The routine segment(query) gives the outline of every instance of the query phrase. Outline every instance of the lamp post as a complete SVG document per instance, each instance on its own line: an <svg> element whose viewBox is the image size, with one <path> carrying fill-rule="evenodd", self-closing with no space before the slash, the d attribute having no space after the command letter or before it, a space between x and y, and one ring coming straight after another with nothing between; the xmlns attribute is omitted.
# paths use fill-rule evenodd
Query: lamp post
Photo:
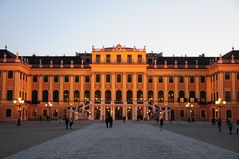
<svg viewBox="0 0 239 159"><path fill-rule="evenodd" d="M22 125L20 124L21 118L21 105L24 104L24 100L23 100L20 98L16 99L18 100L13 100L14 105L18 106L18 114L19 112L17 125L18 126Z"/></svg>
<svg viewBox="0 0 239 159"><path fill-rule="evenodd" d="M187 103L186 106L187 109L188 107L189 111L189 117L190 115L188 122L190 122L191 121L192 123L191 119L191 115L192 111L191 108L193 108L193 104L189 103Z"/></svg>
<svg viewBox="0 0 239 159"><path fill-rule="evenodd" d="M216 112L219 112L218 113L218 118L221 118L221 104L225 105L226 103L226 101L224 101L220 98L219 97L217 101L215 101L216 107ZM215 119L216 117L216 113L215 114Z"/></svg>
<svg viewBox="0 0 239 159"><path fill-rule="evenodd" d="M52 107L52 104L49 102L45 104L45 107L48 108L48 112L47 117L48 123L50 120L50 107Z"/></svg>

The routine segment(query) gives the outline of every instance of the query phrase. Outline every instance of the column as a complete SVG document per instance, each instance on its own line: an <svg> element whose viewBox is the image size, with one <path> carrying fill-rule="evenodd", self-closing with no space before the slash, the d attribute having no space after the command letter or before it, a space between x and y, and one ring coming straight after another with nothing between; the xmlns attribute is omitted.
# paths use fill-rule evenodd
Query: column
<svg viewBox="0 0 239 159"><path fill-rule="evenodd" d="M128 115L126 113L126 105L123 105L122 110L122 115L124 116Z"/></svg>
<svg viewBox="0 0 239 159"><path fill-rule="evenodd" d="M102 105L100 105L100 120L104 120L104 114L103 111L104 113L103 108L105 106Z"/></svg>
<svg viewBox="0 0 239 159"><path fill-rule="evenodd" d="M189 99L189 76L187 76L189 75L185 76L185 98ZM178 93L178 92L177 91L177 93Z"/></svg>
<svg viewBox="0 0 239 159"><path fill-rule="evenodd" d="M133 103L136 104L135 102L137 101L135 101L137 97L137 92L136 88L137 84L137 74L135 73L133 73ZM133 112L132 113L133 115Z"/></svg>
<svg viewBox="0 0 239 159"><path fill-rule="evenodd" d="M91 100L90 104L91 102L91 120L94 120L94 107L95 93L95 72L92 72L91 75L91 82L90 80L91 84L91 97L90 102Z"/></svg>
<svg viewBox="0 0 239 159"><path fill-rule="evenodd" d="M14 71L14 94L13 98L15 99L19 98L20 84L20 71Z"/></svg>
<svg viewBox="0 0 239 159"><path fill-rule="evenodd" d="M82 111L83 109L83 113L85 109L84 102L84 75L80 75L80 101L82 105L83 103Z"/></svg>
<svg viewBox="0 0 239 159"><path fill-rule="evenodd" d="M105 100L105 73L102 72L101 75L101 92L102 104L104 104Z"/></svg>
<svg viewBox="0 0 239 159"><path fill-rule="evenodd" d="M115 93L116 95L115 88L115 81L116 83L115 78L115 73L110 74L112 75L111 88L112 92L111 93L111 100L114 101L116 100L116 96Z"/></svg>
<svg viewBox="0 0 239 159"><path fill-rule="evenodd" d="M200 90L199 86L200 86L199 80L199 76L197 74L196 77L196 88L195 97L198 101L200 97Z"/></svg>
<svg viewBox="0 0 239 159"><path fill-rule="evenodd" d="M64 80L64 76L62 75L59 76L60 78L59 82L60 80L60 85L59 96L59 101L62 105L63 101L63 93L64 89L63 91Z"/></svg>
<svg viewBox="0 0 239 159"><path fill-rule="evenodd" d="M31 101L32 97L32 92L31 94L32 88L32 77L33 76L29 75L27 81L27 86L26 84L27 88L27 100L30 101Z"/></svg>
<svg viewBox="0 0 239 159"><path fill-rule="evenodd" d="M178 76L174 76L175 87L174 92L175 90L174 97L174 101L178 101L176 100L180 97L177 95L179 95L178 91L179 93L178 88L178 82L179 84L178 79L179 77Z"/></svg>
<svg viewBox="0 0 239 159"><path fill-rule="evenodd" d="M236 72L232 72L232 76L231 74L232 78L231 79L232 81L232 103L235 104L236 104Z"/></svg>
<svg viewBox="0 0 239 159"><path fill-rule="evenodd" d="M48 100L51 102L53 102L53 75L49 75L49 93L48 91L50 99Z"/></svg>
<svg viewBox="0 0 239 159"><path fill-rule="evenodd" d="M225 100L224 97L224 91L223 93L224 89L223 91L224 84L223 86L224 82L224 75L223 77L224 73L223 72L219 72L221 73L218 73L218 98L222 98L220 99Z"/></svg>
<svg viewBox="0 0 239 159"><path fill-rule="evenodd" d="M7 93L6 95L7 91L7 86L6 88L7 84L6 86L7 82L6 84L7 78L7 72L8 71L4 70L2 72L2 99L1 97L2 101L6 101L7 97Z"/></svg>
<svg viewBox="0 0 239 159"><path fill-rule="evenodd" d="M70 96L69 94L70 98L69 96L69 102L72 103L74 102L74 76L73 75L69 75L70 80L69 78L69 80L70 84L69 82L70 86Z"/></svg>
<svg viewBox="0 0 239 159"><path fill-rule="evenodd" d="M127 93L126 86L127 80L127 76L126 72L123 72L123 89L122 93L123 99L122 97L123 102L127 102L126 101L126 97L127 95L126 91ZM125 104L126 103L124 103L124 104Z"/></svg>
<svg viewBox="0 0 239 159"><path fill-rule="evenodd" d="M169 76L165 75L164 78L163 82L164 80L164 101L167 102L168 102L168 77ZM177 92L173 93L176 94L176 93Z"/></svg>
<svg viewBox="0 0 239 159"><path fill-rule="evenodd" d="M38 85L39 83L38 94L38 101L40 101L41 103L42 99L42 91L43 79L43 75L39 75L39 81Z"/></svg>
<svg viewBox="0 0 239 159"><path fill-rule="evenodd" d="M154 86L153 90L154 100L154 104L156 104L158 100L158 91L157 84L158 82L157 77L155 74L153 77L153 88Z"/></svg>
<svg viewBox="0 0 239 159"><path fill-rule="evenodd" d="M206 78L206 85L207 83L206 88L206 103L208 101L212 101L211 96L212 90L212 86L211 79L210 75L207 75Z"/></svg>

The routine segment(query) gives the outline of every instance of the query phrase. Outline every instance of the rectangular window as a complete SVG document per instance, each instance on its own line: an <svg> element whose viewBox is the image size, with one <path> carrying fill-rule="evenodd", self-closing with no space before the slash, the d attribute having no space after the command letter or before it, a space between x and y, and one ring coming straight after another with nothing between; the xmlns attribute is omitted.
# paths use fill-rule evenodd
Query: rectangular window
<svg viewBox="0 0 239 159"><path fill-rule="evenodd" d="M163 76L159 76L158 78L158 82L161 83L163 83Z"/></svg>
<svg viewBox="0 0 239 159"><path fill-rule="evenodd" d="M54 76L54 81L55 83L59 82L59 76L57 75Z"/></svg>
<svg viewBox="0 0 239 159"><path fill-rule="evenodd" d="M205 83L205 76L200 76L200 81L201 83Z"/></svg>
<svg viewBox="0 0 239 159"><path fill-rule="evenodd" d="M78 83L79 81L79 76L75 76L75 83Z"/></svg>
<svg viewBox="0 0 239 159"><path fill-rule="evenodd" d="M106 82L109 83L110 81L110 74L106 74Z"/></svg>
<svg viewBox="0 0 239 159"><path fill-rule="evenodd" d="M117 82L120 83L121 81L121 74L117 74Z"/></svg>
<svg viewBox="0 0 239 159"><path fill-rule="evenodd" d="M142 55L138 55L138 63L142 63Z"/></svg>
<svg viewBox="0 0 239 159"><path fill-rule="evenodd" d="M226 110L226 117L227 119L232 118L232 110Z"/></svg>
<svg viewBox="0 0 239 159"><path fill-rule="evenodd" d="M138 83L142 83L142 74L139 74L138 77Z"/></svg>
<svg viewBox="0 0 239 159"><path fill-rule="evenodd" d="M127 61L128 63L132 63L132 55L127 55Z"/></svg>
<svg viewBox="0 0 239 159"><path fill-rule="evenodd" d="M64 78L64 82L69 82L69 75L65 75Z"/></svg>
<svg viewBox="0 0 239 159"><path fill-rule="evenodd" d="M129 83L132 82L132 75L130 74L129 73L127 79L129 80L127 80Z"/></svg>
<svg viewBox="0 0 239 159"><path fill-rule="evenodd" d="M96 55L96 63L100 63L100 55Z"/></svg>
<svg viewBox="0 0 239 159"><path fill-rule="evenodd" d="M85 77L85 82L88 83L90 82L90 77L91 76L87 75Z"/></svg>
<svg viewBox="0 0 239 159"><path fill-rule="evenodd" d="M121 63L121 55L117 55L117 63Z"/></svg>
<svg viewBox="0 0 239 159"><path fill-rule="evenodd" d="M8 101L12 101L13 99L13 90L7 90L7 99Z"/></svg>
<svg viewBox="0 0 239 159"><path fill-rule="evenodd" d="M106 63L110 63L111 62L111 58L110 60L111 56L110 55L106 55Z"/></svg>
<svg viewBox="0 0 239 159"><path fill-rule="evenodd" d="M22 73L20 73L20 79L22 79Z"/></svg>
<svg viewBox="0 0 239 159"><path fill-rule="evenodd" d="M11 117L12 110L10 109L6 109L6 117Z"/></svg>
<svg viewBox="0 0 239 159"><path fill-rule="evenodd" d="M13 78L13 71L8 71L8 78Z"/></svg>
<svg viewBox="0 0 239 159"><path fill-rule="evenodd" d="M184 76L179 76L179 83L184 83Z"/></svg>
<svg viewBox="0 0 239 159"><path fill-rule="evenodd" d="M239 80L239 72L237 72L237 80ZM1 75L0 74L0 76L1 76Z"/></svg>
<svg viewBox="0 0 239 159"><path fill-rule="evenodd" d="M218 74L215 75L216 79L217 81L218 79Z"/></svg>
<svg viewBox="0 0 239 159"><path fill-rule="evenodd" d="M237 102L239 102L239 89L237 92Z"/></svg>
<svg viewBox="0 0 239 159"><path fill-rule="evenodd" d="M38 79L37 75L33 75L33 82L37 82L38 80Z"/></svg>
<svg viewBox="0 0 239 159"><path fill-rule="evenodd" d="M148 79L148 83L153 83L153 81L152 76L149 76Z"/></svg>
<svg viewBox="0 0 239 159"><path fill-rule="evenodd" d="M48 75L44 75L44 82L48 82Z"/></svg>
<svg viewBox="0 0 239 159"><path fill-rule="evenodd" d="M100 82L100 74L96 74L96 82Z"/></svg>
<svg viewBox="0 0 239 159"><path fill-rule="evenodd" d="M231 91L225 91L225 96L226 102L231 102Z"/></svg>
<svg viewBox="0 0 239 159"><path fill-rule="evenodd" d="M180 118L184 118L184 110L180 110Z"/></svg>
<svg viewBox="0 0 239 159"><path fill-rule="evenodd" d="M224 76L225 80L230 80L230 72L225 72L224 74L225 78Z"/></svg>
<svg viewBox="0 0 239 159"><path fill-rule="evenodd" d="M190 76L190 83L194 83L194 76Z"/></svg>
<svg viewBox="0 0 239 159"><path fill-rule="evenodd" d="M169 83L173 83L173 76L169 76L168 79L169 77Z"/></svg>
<svg viewBox="0 0 239 159"><path fill-rule="evenodd" d="M206 110L201 110L201 118L204 119L206 118Z"/></svg>

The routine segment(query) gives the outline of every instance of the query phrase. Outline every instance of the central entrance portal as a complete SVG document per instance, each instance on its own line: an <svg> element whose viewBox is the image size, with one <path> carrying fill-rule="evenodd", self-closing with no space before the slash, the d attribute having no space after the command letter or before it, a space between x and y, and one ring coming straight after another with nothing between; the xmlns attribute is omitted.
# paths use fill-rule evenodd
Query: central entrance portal
<svg viewBox="0 0 239 159"><path fill-rule="evenodd" d="M115 120L122 120L122 107L118 107L120 106L116 107L115 112Z"/></svg>

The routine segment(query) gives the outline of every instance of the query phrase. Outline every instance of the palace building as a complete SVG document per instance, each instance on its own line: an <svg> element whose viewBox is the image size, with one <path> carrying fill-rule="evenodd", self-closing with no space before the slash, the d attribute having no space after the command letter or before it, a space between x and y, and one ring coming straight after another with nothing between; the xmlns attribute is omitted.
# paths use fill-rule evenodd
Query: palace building
<svg viewBox="0 0 239 159"><path fill-rule="evenodd" d="M146 53L146 48L139 49L134 47L130 48L118 44L117 46L99 49L92 47L92 53L78 53L74 56L20 56L11 52L6 48L0 50L0 120L15 120L20 117L23 120L39 120L40 116L44 119L48 117L51 119L56 119L68 117L72 117L76 119L104 120L107 115L112 115L114 120L121 120L124 115L127 120L137 120L153 119L159 116L167 120L210 120L213 118L230 119L236 121L239 117L239 50L234 50L234 48L229 52L219 57L207 57L203 54L197 57L179 56L164 57L161 53Z"/></svg>

